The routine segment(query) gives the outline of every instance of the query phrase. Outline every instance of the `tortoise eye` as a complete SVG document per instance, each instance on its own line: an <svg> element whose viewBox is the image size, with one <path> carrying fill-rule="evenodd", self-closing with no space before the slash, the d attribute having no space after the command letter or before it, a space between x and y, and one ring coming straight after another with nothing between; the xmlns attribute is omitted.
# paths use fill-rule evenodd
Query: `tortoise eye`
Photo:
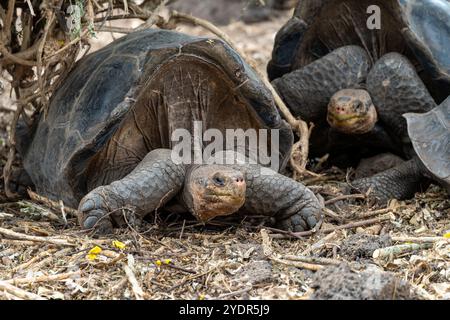
<svg viewBox="0 0 450 320"><path fill-rule="evenodd" d="M215 175L212 179L215 185L216 185L221 187L225 185L225 179L218 175Z"/></svg>
<svg viewBox="0 0 450 320"><path fill-rule="evenodd" d="M359 110L358 111L362 110L364 105L362 101L358 101L355 105L355 110Z"/></svg>

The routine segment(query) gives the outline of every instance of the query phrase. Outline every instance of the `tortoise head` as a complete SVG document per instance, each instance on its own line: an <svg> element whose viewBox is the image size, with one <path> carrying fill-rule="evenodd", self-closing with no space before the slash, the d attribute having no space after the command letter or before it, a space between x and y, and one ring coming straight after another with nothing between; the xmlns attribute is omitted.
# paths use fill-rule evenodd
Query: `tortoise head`
<svg viewBox="0 0 450 320"><path fill-rule="evenodd" d="M360 89L345 89L339 91L332 96L328 105L327 120L330 126L344 133L351 134L361 134L366 133L372 130L377 120L377 113L375 107L369 94L367 91Z"/></svg>
<svg viewBox="0 0 450 320"><path fill-rule="evenodd" d="M229 215L234 213L240 209L245 202L246 186L246 182L244 176L241 172L228 167L216 165L203 165L192 169L186 180L183 195L185 202L191 211L198 220L205 222L219 216Z"/></svg>

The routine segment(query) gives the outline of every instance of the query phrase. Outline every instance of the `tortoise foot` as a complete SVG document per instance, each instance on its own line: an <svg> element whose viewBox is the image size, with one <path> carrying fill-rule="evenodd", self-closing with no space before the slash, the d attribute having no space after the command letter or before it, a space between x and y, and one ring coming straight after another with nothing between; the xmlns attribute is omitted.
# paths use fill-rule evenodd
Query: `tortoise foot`
<svg viewBox="0 0 450 320"><path fill-rule="evenodd" d="M369 197L377 203L383 205L392 199L403 200L412 198L416 192L420 191L424 187L428 187L428 182L425 176L425 169L418 158L414 158L392 168L379 173L370 177L353 180L352 185L353 189L360 193L365 193L369 195Z"/></svg>
<svg viewBox="0 0 450 320"><path fill-rule="evenodd" d="M275 227L282 230L296 232L300 232L310 230L316 226L319 222L319 219L317 219L317 214L312 214L298 213L293 215L292 215L287 218L282 219L278 219L275 224Z"/></svg>
<svg viewBox="0 0 450 320"><path fill-rule="evenodd" d="M107 206L105 195L100 192L101 187L92 191L83 198L79 206L79 222L83 229L90 229L95 231L95 234L100 235L111 234L113 231L113 221Z"/></svg>

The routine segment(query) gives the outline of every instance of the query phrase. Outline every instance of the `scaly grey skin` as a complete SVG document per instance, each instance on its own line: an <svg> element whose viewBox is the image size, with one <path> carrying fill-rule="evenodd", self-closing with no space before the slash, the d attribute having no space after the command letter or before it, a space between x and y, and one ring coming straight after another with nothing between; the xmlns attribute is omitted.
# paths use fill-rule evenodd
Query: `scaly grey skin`
<svg viewBox="0 0 450 320"><path fill-rule="evenodd" d="M383 56L371 67L370 59L365 50L357 46L344 46L301 68L288 73L272 82L275 87L296 117L300 117L306 121L315 123L317 127L327 127L325 120L327 116L327 106L334 95L338 92L357 88L366 87L376 109L379 120L377 124L377 131L368 134L378 140L383 141L389 151L394 151L389 147L393 144L401 151L397 153L410 157L412 156L405 119L401 116L407 112L426 112L434 108L436 104L413 66L407 58L397 53L388 53ZM340 143L346 139L330 141L323 136L327 129L322 129L317 133L313 133L312 142L314 151L315 135L322 145ZM358 100L356 96L351 95L364 90L349 90L348 100ZM349 137L356 136L357 132L351 133L352 128L348 128ZM322 148L317 148L324 153L328 152ZM367 142L370 146L372 138ZM322 143L325 139L327 143Z"/></svg>
<svg viewBox="0 0 450 320"><path fill-rule="evenodd" d="M370 59L366 52L361 47L355 46L346 46L337 49L325 56L300 69L295 70L271 82L275 88L288 106L295 117L300 117L305 120L317 123L326 120L327 106L332 96L340 90L348 88L355 88L361 86L366 78L370 68Z"/></svg>
<svg viewBox="0 0 450 320"><path fill-rule="evenodd" d="M398 53L389 53L376 62L368 77L368 88L379 113L380 121L391 131L392 135L399 139L406 154L412 156L411 160L371 177L354 180L352 185L361 192L366 192L371 189L371 194L379 203L385 203L391 199L407 199L413 197L416 192L420 191L423 181L432 177L412 148L408 134L406 121L402 114L409 112L423 113L433 109L437 106L424 84L409 61Z"/></svg>
<svg viewBox="0 0 450 320"><path fill-rule="evenodd" d="M320 220L321 205L313 192L302 184L292 179L278 173L272 171L271 174L262 174L260 166L247 164L233 167L245 173L247 185L246 201L244 205L244 211L250 214L256 214L272 216L276 219L276 226L281 229L297 232L307 230L313 228Z"/></svg>
<svg viewBox="0 0 450 320"><path fill-rule="evenodd" d="M363 194L370 190L369 196L374 199L379 203L385 204L392 199L404 200L413 197L416 192L420 191L421 187L426 180L427 171L420 160L416 156L410 160L403 163L395 167L382 172L370 177L358 179L352 182L352 187Z"/></svg>
<svg viewBox="0 0 450 320"><path fill-rule="evenodd" d="M391 135L397 137L404 144L410 144L406 125L406 121L402 114L409 112L422 113L428 112L437 106L430 94L411 63L407 58L397 53L388 53L379 59L374 65L367 77L367 88L377 109L379 118L381 122L391 133Z"/></svg>
<svg viewBox="0 0 450 320"><path fill-rule="evenodd" d="M227 215L239 210L248 215L265 215L274 217L277 222L277 226L286 230L301 231L312 228L319 222L322 208L318 200L312 192L300 183L273 171L269 175L261 174L261 166L250 164L220 166L207 164L203 165L193 165L175 164L171 159L171 151L167 149L157 149L150 152L134 170L122 179L105 186L101 186L93 190L84 197L79 206L80 215L79 219L82 226L87 229L94 228L98 234L111 233L113 226L123 226L125 222L120 209L126 207L133 207L136 213L141 217L161 207L181 192L182 205L201 221L205 222L211 217L207 214L222 215ZM232 208L226 212L208 212L202 205L210 199L205 198L203 186L209 173L221 172L225 176L235 178L239 188L245 179L245 203L232 203ZM210 204L214 209L220 211L224 209L217 200L213 200ZM226 198L225 203L229 204L230 200Z"/></svg>
<svg viewBox="0 0 450 320"><path fill-rule="evenodd" d="M374 129L364 133L345 133L327 124L327 107L336 93L347 90L353 92L364 91L357 88L364 88L366 79L371 67L370 57L362 47L352 45L339 48L307 65L271 82L291 110L294 116L299 117L308 122L313 122L316 129L312 131L310 152L311 157L320 157L328 153L331 159L336 160L351 151L353 156L357 158L374 149L392 152L402 155L402 151L398 151L398 142L389 134L384 126L377 123L369 125ZM366 111L363 121L371 122ZM349 97L349 101L358 101L357 97ZM348 159L350 164L352 159Z"/></svg>
<svg viewBox="0 0 450 320"><path fill-rule="evenodd" d="M327 102L335 92L339 91L343 99L342 108L351 115L351 113L358 114L346 105L348 101L360 101L357 94L360 90L343 90L345 85L356 86L366 80L366 86L375 107L379 119L372 130L363 134L353 133L353 128L347 128L350 133L343 133L332 136L328 133L341 128L322 128L311 136L313 154L344 150L347 144L357 153L358 148L364 146L378 146L412 160L368 178L354 180L353 185L359 192L366 192L371 188L371 194L378 202L385 203L391 198L406 199L411 197L424 185L420 182L427 180L425 168L414 152L408 134L406 121L403 115L408 112L425 113L435 108L436 104L411 62L399 53L389 53L379 58L368 72L370 63L363 49L356 46L347 46L340 48L304 67L287 74L273 81L275 86L296 116L300 116L307 121L314 121L322 127L326 111ZM351 67L355 61L363 62L362 66ZM361 144L361 138L367 140ZM340 104L334 109L339 110Z"/></svg>
<svg viewBox="0 0 450 320"><path fill-rule="evenodd" d="M136 167L130 174L126 175L123 179L115 181L108 185L100 186L88 193L81 201L79 205L79 210L81 214L79 218L81 226L87 229L96 228L100 234L110 232L113 226L124 226L125 222L120 208L132 207L139 216L143 216L147 213L151 212L162 206L176 194L181 190L184 182L185 171L186 169L184 165L175 164L170 157L170 150L158 149L149 153ZM112 216L107 216L110 212Z"/></svg>

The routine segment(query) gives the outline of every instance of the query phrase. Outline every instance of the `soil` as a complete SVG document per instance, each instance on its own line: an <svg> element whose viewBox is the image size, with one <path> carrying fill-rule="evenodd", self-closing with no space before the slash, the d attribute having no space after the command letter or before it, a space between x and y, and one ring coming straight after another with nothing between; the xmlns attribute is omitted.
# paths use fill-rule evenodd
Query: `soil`
<svg viewBox="0 0 450 320"><path fill-rule="evenodd" d="M392 241L389 235L385 234L386 235L376 236L372 235L363 233L357 233L350 236L343 241L341 247L340 254L348 260L351 261L357 261L361 259L371 259L374 251L381 248L387 247L392 245Z"/></svg>
<svg viewBox="0 0 450 320"><path fill-rule="evenodd" d="M384 272L375 266L369 264L363 271L355 271L347 264L344 263L337 266L333 266L319 271L315 274L312 287L315 291L311 297L314 300L409 300L417 298L409 284L405 281L388 272Z"/></svg>

